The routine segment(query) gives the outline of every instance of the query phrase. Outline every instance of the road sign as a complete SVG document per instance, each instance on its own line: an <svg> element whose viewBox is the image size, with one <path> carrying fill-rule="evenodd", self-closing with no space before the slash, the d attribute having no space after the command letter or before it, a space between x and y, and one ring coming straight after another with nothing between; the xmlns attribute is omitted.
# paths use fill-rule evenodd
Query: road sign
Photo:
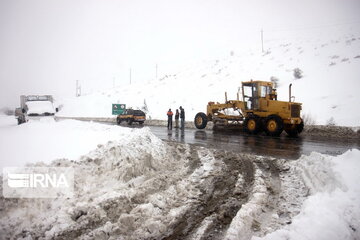
<svg viewBox="0 0 360 240"><path fill-rule="evenodd" d="M126 108L126 104L112 104L112 115L120 115L124 114Z"/></svg>

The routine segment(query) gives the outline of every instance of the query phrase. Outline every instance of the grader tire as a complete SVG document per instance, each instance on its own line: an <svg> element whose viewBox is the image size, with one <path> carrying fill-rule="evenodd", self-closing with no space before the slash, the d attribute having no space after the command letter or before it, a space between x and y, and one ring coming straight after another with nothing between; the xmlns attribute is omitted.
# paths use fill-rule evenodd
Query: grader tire
<svg viewBox="0 0 360 240"><path fill-rule="evenodd" d="M304 127L304 123L302 119L301 118L301 123L297 126L298 134L299 134L303 131Z"/></svg>
<svg viewBox="0 0 360 240"><path fill-rule="evenodd" d="M257 134L262 131L262 126L260 118L256 116L251 116L247 118L246 118L244 122L244 131L251 134Z"/></svg>
<svg viewBox="0 0 360 240"><path fill-rule="evenodd" d="M267 117L265 123L265 130L267 134L267 135L274 136L280 136L284 128L284 125L282 120L279 116L275 115L270 115L272 116Z"/></svg>
<svg viewBox="0 0 360 240"><path fill-rule="evenodd" d="M304 123L301 119L301 123L297 125L293 126L294 125L289 125L285 126L285 130L287 134L291 137L296 137L303 131L304 125Z"/></svg>
<svg viewBox="0 0 360 240"><path fill-rule="evenodd" d="M208 120L206 114L202 112L198 112L200 113L197 113L194 119L194 123L197 129L204 129L206 127Z"/></svg>

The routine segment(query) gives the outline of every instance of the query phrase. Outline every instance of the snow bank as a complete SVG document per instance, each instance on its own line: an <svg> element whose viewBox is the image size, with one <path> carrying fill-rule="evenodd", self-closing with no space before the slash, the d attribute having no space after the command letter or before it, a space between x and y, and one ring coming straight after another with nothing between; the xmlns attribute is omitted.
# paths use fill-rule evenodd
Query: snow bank
<svg viewBox="0 0 360 240"><path fill-rule="evenodd" d="M141 131L112 125L107 125L90 122L85 122L70 120L66 120L57 122L51 117L42 117L37 120L33 120L21 125L17 125L15 117L6 117L4 116L0 118L0 151L1 155L0 168L7 167L20 167L29 162L43 162L48 163L55 159L63 158L72 159L76 159L94 149L99 144L104 144L109 141L114 140L127 140L134 132Z"/></svg>
<svg viewBox="0 0 360 240"><path fill-rule="evenodd" d="M208 150L192 151L188 145L169 146L153 135L147 127L139 130L131 130L116 140L98 145L96 149L74 161L67 159L60 159L53 162L50 166L67 167L73 167L75 171L75 198L50 200L44 199L0 199L0 208L5 213L0 216L0 233L4 236L10 238L28 237L50 239L73 239L79 237L83 239L108 239L110 235L114 239L156 239L160 236L165 236L172 233L172 226L188 212L190 207L203 194L197 185L204 181L203 177L209 176L217 170L216 163L212 155ZM201 166L193 172L193 164L200 160ZM41 162L33 166L45 166Z"/></svg>
<svg viewBox="0 0 360 240"><path fill-rule="evenodd" d="M74 162L67 159L60 159L55 161L50 165L59 167L64 166L75 168L75 197L71 199L56 199L52 200L42 199L19 199L13 202L9 198L4 205L4 199L1 200L1 209L11 209L16 206L22 206L26 211L20 210L11 212L11 221L3 220L9 217L5 214L0 217L1 226L0 232L3 237L7 234L20 236L24 235L28 237L32 235L41 236L48 239L56 237L66 239L70 239L77 234L79 235L97 225L102 226L100 230L95 230L95 236L109 228L109 224L101 222L102 215L112 216L121 213L126 213L131 206L126 207L131 198L138 198L137 202L142 201L138 191L134 192L132 187L149 184L150 191L159 187L160 182L151 181L151 176L160 170L173 168L170 164L177 165L167 161L166 150L161 140L154 136L147 127L137 130L132 130L118 135L117 141L98 145L96 149ZM141 212L158 211L150 204L143 205L135 210L139 212L138 217L142 216ZM113 207L114 203L124 203L124 208ZM49 166L42 163L35 163L30 166ZM85 214L87 219L78 219ZM66 125L73 125L74 123L65 122ZM129 221L124 218L122 221Z"/></svg>
<svg viewBox="0 0 360 240"><path fill-rule="evenodd" d="M310 156L304 156L295 162L293 166L302 176L304 181L311 191L311 195L304 202L300 214L294 217L291 224L270 234L262 238L254 237L252 239L301 240L309 239L324 240L334 240L341 239L345 240L360 239L360 173L360 151L355 149L336 157L332 157L313 152Z"/></svg>

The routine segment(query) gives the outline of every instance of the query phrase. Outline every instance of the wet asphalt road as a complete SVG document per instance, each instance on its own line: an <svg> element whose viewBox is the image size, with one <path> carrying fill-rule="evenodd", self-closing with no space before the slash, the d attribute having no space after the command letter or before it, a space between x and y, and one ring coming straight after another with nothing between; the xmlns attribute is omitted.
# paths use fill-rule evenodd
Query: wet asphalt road
<svg viewBox="0 0 360 240"><path fill-rule="evenodd" d="M325 154L334 155L339 155L352 148L360 149L360 145L359 142L347 142L337 139L319 138L303 136L296 138L291 138L284 135L280 137L271 137L264 135L251 135L237 131L216 131L208 130L186 129L184 131L177 129L167 130L167 127L155 126L148 126L154 134L164 141L173 141L206 147L232 151L242 153L248 153L279 158L293 159L297 159L303 154L307 155L314 151ZM135 128L140 127L137 125L131 126Z"/></svg>

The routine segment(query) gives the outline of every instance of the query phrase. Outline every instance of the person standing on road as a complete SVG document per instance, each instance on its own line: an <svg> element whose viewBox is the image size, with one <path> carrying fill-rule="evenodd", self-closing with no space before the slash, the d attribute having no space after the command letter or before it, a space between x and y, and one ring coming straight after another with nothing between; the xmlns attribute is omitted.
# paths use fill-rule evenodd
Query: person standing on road
<svg viewBox="0 0 360 240"><path fill-rule="evenodd" d="M170 108L167 113L168 119L168 123L167 128L171 130L172 128L172 121L173 113Z"/></svg>
<svg viewBox="0 0 360 240"><path fill-rule="evenodd" d="M176 109L175 118L175 128L179 128L179 117L180 115L178 109Z"/></svg>
<svg viewBox="0 0 360 240"><path fill-rule="evenodd" d="M181 125L181 129L184 130L185 124L185 112L183 108L182 107L181 105L180 107L180 113Z"/></svg>

